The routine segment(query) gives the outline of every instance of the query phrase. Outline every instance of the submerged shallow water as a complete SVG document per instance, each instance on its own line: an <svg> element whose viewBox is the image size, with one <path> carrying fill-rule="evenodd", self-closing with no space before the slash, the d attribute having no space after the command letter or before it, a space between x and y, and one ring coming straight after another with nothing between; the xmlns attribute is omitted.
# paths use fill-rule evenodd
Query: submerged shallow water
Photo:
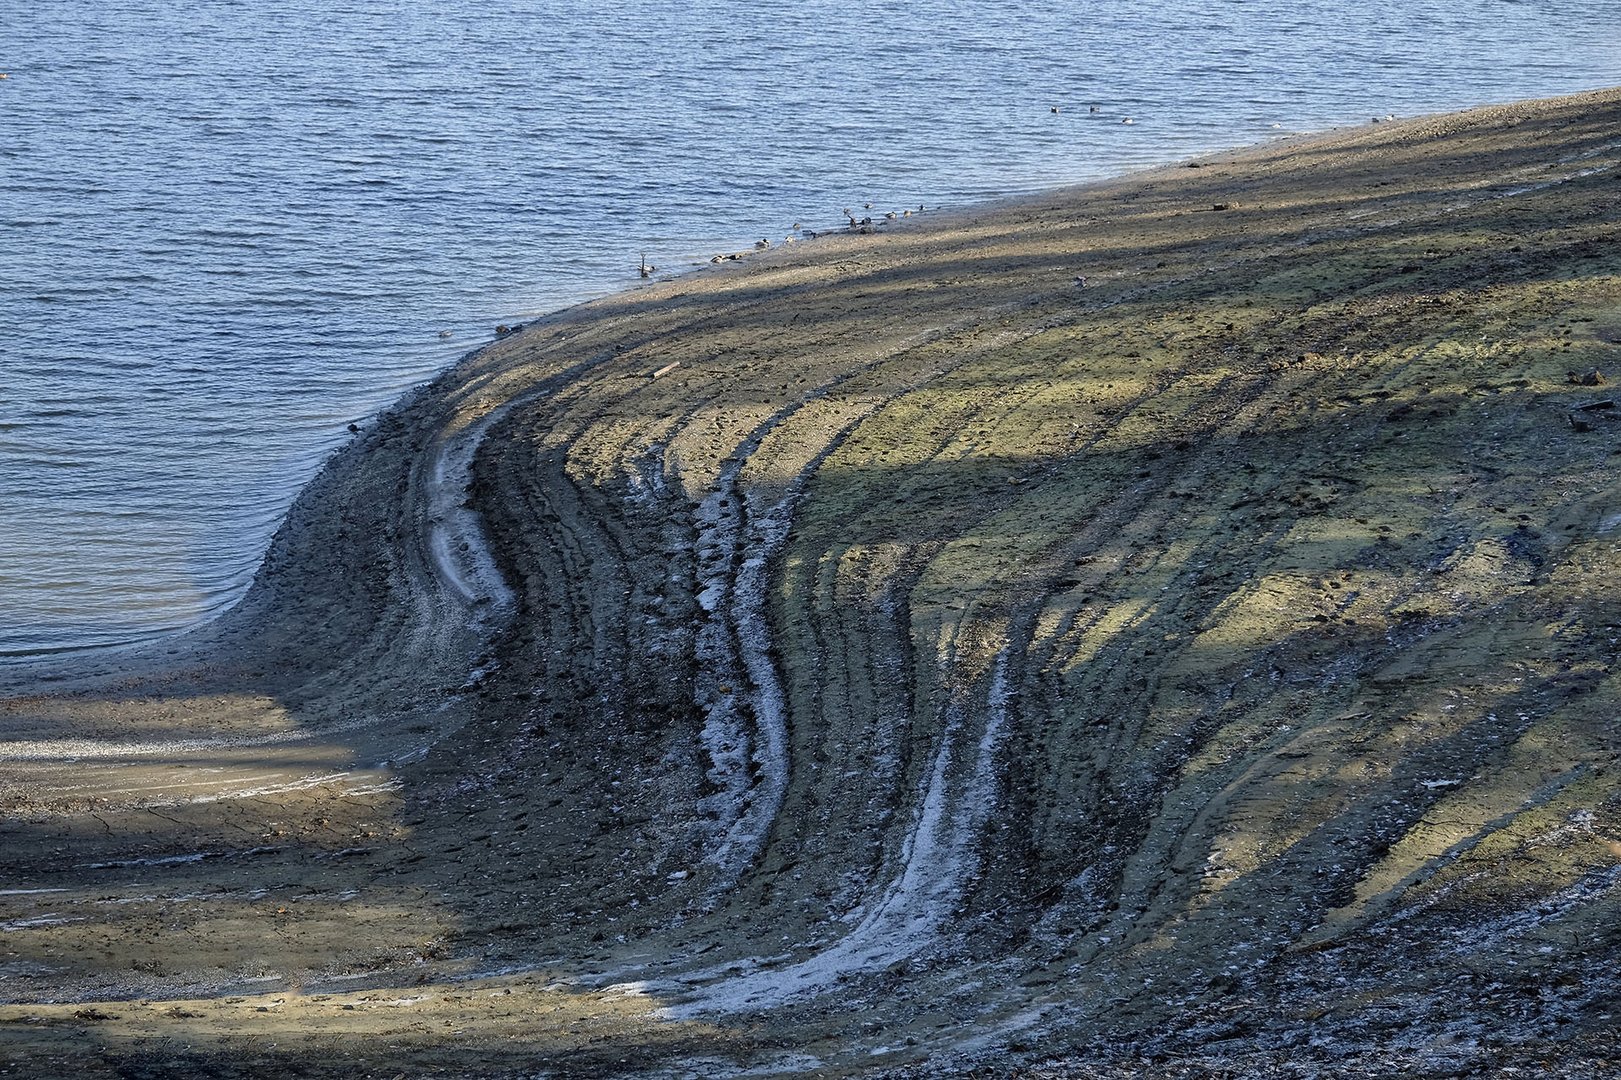
<svg viewBox="0 0 1621 1080"><path fill-rule="evenodd" d="M635 283L641 256L670 271L787 231L789 224L837 225L841 206L944 207L1081 180L1289 132L1621 83L1621 8L1604 0L1442 2L1094 2L1037 9L1003 0L800 4L787 12L645 2L347 3L164 5L38 0L6 14L0 103L0 323L9 331L0 371L0 657L139 639L191 625L238 599L287 505L348 429L508 323Z"/></svg>

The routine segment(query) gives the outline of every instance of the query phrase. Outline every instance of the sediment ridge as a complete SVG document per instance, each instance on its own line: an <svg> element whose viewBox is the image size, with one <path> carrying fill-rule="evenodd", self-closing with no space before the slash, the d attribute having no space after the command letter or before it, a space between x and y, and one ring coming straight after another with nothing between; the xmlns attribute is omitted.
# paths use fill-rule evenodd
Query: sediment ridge
<svg viewBox="0 0 1621 1080"><path fill-rule="evenodd" d="M1614 1075L1621 943L1621 531L1621 92L1610 91L1286 140L1027 200L834 232L565 311L503 336L367 426L301 496L244 602L206 627L148 648L3 669L0 704L0 1062L28 1076L1029 1075L1033 1076Z"/></svg>

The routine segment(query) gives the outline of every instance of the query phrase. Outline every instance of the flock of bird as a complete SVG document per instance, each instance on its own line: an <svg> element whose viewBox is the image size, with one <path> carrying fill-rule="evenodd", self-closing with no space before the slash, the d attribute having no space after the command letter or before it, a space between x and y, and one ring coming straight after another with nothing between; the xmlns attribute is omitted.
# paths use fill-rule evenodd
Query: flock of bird
<svg viewBox="0 0 1621 1080"><path fill-rule="evenodd" d="M846 216L848 232L868 233L881 223L868 214L858 219L851 207L844 207L841 212ZM796 221L781 243L785 245L804 239L814 239L822 234L817 231L804 228ZM925 206L920 205L916 210L891 211L882 215L883 221L892 222L900 218L908 218L925 210ZM709 262L716 264L745 258L746 252L713 255ZM771 239L762 238L754 243L755 251L765 251L773 246ZM657 268L648 266L644 257L639 268L642 277L647 278ZM1119 119L1122 125L1134 125L1136 120L1128 115ZM1089 105L1089 114L1100 114L1104 111L1100 105ZM1050 112L1056 115L1061 111L1058 106L1052 106ZM872 203L865 203L864 209L871 211Z"/></svg>
<svg viewBox="0 0 1621 1080"><path fill-rule="evenodd" d="M877 221L870 213L858 218L851 207L844 207L841 211L847 220L847 232L868 233L883 223L911 217L925 211L926 207L920 204L916 210L888 211ZM786 245L816 238L826 232L804 228L799 222L795 222L780 243ZM714 264L743 259L748 252L719 253L711 257L710 262ZM649 264L644 254L637 269L641 278L649 278L658 268ZM752 245L755 251L765 251L773 247L773 242L768 238L761 238ZM1104 111L1100 105L1089 105L1089 114L1100 114ZM1125 115L1119 122L1125 125L1135 125L1135 119ZM1060 107L1051 106L1051 114L1061 113ZM865 203L863 209L871 211L873 203Z"/></svg>
<svg viewBox="0 0 1621 1080"><path fill-rule="evenodd" d="M882 224L912 217L925 212L927 207L921 203L917 208L885 212L876 220L870 213L858 218L852 208L845 207L840 211L846 218L846 230L862 234L869 233ZM803 240L813 240L832 231L811 229L795 221L779 244L790 245ZM710 260L711 264L743 259L748 252L715 254ZM761 238L752 245L755 251L770 250L774 245L770 238ZM658 268L647 265L645 256L639 271L644 278ZM872 211L873 203L866 203L862 209Z"/></svg>

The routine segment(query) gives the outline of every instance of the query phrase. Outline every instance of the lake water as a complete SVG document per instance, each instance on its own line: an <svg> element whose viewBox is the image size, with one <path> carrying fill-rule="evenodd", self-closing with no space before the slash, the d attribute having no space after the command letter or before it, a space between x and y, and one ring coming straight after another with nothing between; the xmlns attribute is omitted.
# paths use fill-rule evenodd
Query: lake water
<svg viewBox="0 0 1621 1080"><path fill-rule="evenodd" d="M1320 0L1207 3L1106 0L1035 6L1004 0L767 4L592 2L405 3L221 0L200 4L26 0L0 14L0 351L0 657L110 643L171 632L224 609L242 593L286 507L347 430L508 323L634 284L640 256L675 270L804 224L839 225L841 206L950 206L1082 180L1290 132L1621 83L1621 5L1609 0Z"/></svg>

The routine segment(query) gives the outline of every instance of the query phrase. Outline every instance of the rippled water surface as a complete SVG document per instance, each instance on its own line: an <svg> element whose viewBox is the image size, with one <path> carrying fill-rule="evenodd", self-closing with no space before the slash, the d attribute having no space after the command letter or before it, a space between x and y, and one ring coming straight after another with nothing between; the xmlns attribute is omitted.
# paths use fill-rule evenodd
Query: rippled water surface
<svg viewBox="0 0 1621 1080"><path fill-rule="evenodd" d="M785 232L790 222L837 224L840 206L930 207L1031 190L1298 130L1621 83L1621 4L1432 0L1021 3L921 1L779 5L546 2L172 4L29 0L0 12L0 354L0 656L129 640L189 625L237 599L287 505L348 428L507 323L634 283L640 255L669 270Z"/></svg>

